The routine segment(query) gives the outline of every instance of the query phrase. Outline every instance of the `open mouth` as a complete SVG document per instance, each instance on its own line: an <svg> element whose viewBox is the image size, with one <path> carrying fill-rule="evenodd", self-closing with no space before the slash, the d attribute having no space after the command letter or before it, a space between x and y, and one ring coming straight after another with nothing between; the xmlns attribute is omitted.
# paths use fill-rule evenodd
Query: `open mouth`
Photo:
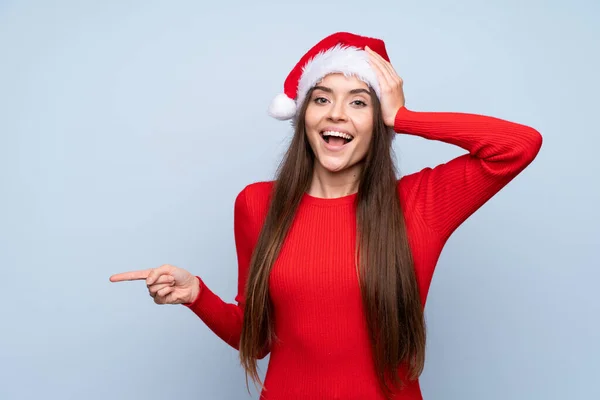
<svg viewBox="0 0 600 400"><path fill-rule="evenodd" d="M342 146L352 141L354 137L348 133L328 130L319 133L325 142L334 146Z"/></svg>

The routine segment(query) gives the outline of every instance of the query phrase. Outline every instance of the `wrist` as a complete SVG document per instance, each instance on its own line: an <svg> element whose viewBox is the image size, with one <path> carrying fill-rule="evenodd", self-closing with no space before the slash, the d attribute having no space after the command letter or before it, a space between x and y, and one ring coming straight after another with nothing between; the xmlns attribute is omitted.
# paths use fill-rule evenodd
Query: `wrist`
<svg viewBox="0 0 600 400"><path fill-rule="evenodd" d="M189 304L194 303L197 299L199 295L201 290L200 281L198 277L194 277L194 282L191 289L191 292L189 300L187 303Z"/></svg>
<svg viewBox="0 0 600 400"><path fill-rule="evenodd" d="M390 127L390 128L394 128L396 123L396 121L400 113L405 109L405 105L403 103L396 111L393 115L393 118L389 118L391 119L387 121L384 121L386 125Z"/></svg>

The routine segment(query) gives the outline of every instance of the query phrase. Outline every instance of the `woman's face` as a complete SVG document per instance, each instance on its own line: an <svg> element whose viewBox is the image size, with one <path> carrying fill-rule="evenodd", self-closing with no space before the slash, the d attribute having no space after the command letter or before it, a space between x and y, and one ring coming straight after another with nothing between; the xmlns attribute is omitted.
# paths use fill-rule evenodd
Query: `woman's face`
<svg viewBox="0 0 600 400"><path fill-rule="evenodd" d="M354 76L348 77L338 73L325 76L315 87L310 97L305 116L305 124L306 134L318 164L325 169L331 172L338 172L349 169L364 159L368 151L373 132L373 106L368 85Z"/></svg>

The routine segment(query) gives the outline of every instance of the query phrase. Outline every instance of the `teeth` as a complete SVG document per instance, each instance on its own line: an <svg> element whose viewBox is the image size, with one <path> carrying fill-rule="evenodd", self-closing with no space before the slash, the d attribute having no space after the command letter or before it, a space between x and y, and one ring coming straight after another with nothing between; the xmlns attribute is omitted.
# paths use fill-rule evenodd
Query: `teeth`
<svg viewBox="0 0 600 400"><path fill-rule="evenodd" d="M347 140L349 140L353 139L353 136L350 135L345 133L333 131L325 131L321 134L324 136L334 136L343 138Z"/></svg>

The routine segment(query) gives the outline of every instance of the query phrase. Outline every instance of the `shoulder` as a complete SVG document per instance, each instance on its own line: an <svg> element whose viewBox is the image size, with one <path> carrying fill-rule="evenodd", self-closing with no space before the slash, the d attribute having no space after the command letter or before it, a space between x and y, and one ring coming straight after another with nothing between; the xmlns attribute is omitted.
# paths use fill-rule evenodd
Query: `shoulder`
<svg viewBox="0 0 600 400"><path fill-rule="evenodd" d="M259 202L264 201L269 198L272 192L274 185L275 181L260 181L246 185L238 194L238 200L241 196L247 202Z"/></svg>
<svg viewBox="0 0 600 400"><path fill-rule="evenodd" d="M261 216L266 214L269 202L274 185L274 181L261 181L257 182L254 182L247 185L239 192L236 198L235 205L235 209L245 214Z"/></svg>
<svg viewBox="0 0 600 400"><path fill-rule="evenodd" d="M423 183L424 177L432 171L431 167L427 167L419 171L401 177L398 181L397 185L400 201L406 206L413 205L416 200L416 195Z"/></svg>
<svg viewBox="0 0 600 400"><path fill-rule="evenodd" d="M242 190L242 192L245 192L247 196L253 197L266 195L270 195L271 192L274 186L275 181L257 181L259 182L254 182L246 185Z"/></svg>

